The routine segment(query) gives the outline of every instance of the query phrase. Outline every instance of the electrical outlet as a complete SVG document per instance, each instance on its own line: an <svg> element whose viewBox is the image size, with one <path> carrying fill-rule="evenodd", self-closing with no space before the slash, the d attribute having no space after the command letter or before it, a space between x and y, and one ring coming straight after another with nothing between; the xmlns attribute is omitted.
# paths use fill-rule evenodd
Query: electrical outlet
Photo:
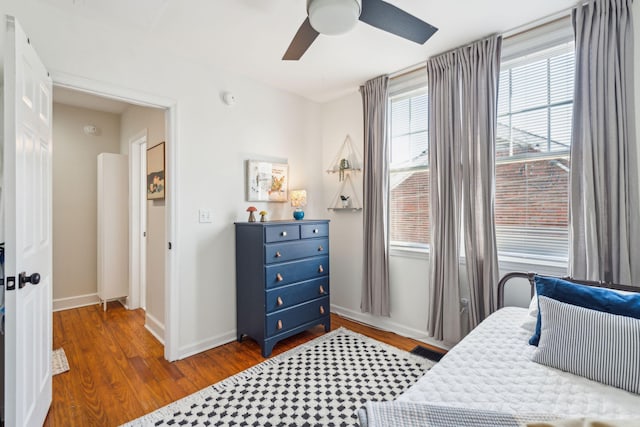
<svg viewBox="0 0 640 427"><path fill-rule="evenodd" d="M199 209L199 223L211 223L212 221L211 215L211 211L208 209Z"/></svg>

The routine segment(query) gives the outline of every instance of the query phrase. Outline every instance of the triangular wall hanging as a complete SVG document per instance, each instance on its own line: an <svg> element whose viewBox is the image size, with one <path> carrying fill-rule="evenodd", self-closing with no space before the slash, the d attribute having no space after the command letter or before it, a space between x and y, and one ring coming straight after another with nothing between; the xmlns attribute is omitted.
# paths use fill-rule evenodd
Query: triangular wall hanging
<svg viewBox="0 0 640 427"><path fill-rule="evenodd" d="M341 147L327 171L329 173L339 173L339 181L343 181L350 171L361 171L362 163L357 154L352 144L351 137L347 135Z"/></svg>

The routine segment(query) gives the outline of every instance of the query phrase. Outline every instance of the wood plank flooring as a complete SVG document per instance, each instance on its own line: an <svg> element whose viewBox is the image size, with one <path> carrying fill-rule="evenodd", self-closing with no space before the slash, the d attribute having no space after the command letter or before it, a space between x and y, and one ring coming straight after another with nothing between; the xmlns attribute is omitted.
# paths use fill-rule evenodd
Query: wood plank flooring
<svg viewBox="0 0 640 427"><path fill-rule="evenodd" d="M258 344L249 338L242 343L233 342L173 363L167 362L163 356L163 347L144 327L144 310L125 310L118 302L110 303L106 313L97 305L53 313L53 349L64 347L71 370L53 377L53 402L44 426L116 426L136 418L248 368L263 361ZM409 350L423 343L388 332L380 331L332 314L332 329L342 326L405 350ZM278 343L274 348L273 355L279 354L323 334L324 328L320 326Z"/></svg>

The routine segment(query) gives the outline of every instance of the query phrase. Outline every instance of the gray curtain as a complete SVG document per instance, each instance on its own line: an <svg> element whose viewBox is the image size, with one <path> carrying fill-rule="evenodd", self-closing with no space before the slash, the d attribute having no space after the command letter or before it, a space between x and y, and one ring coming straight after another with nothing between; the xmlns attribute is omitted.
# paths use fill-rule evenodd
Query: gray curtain
<svg viewBox="0 0 640 427"><path fill-rule="evenodd" d="M388 76L382 76L366 82L361 89L363 101L364 119L364 252L361 311L379 316L390 316L387 221L389 184L388 179L389 149L387 131L388 96Z"/></svg>
<svg viewBox="0 0 640 427"><path fill-rule="evenodd" d="M501 37L492 37L480 41L459 50L461 93L462 106L461 113L462 180L463 184L463 221L466 267L469 290L469 327L474 328L497 307L497 286L499 275L494 214L495 188L495 142L497 123L497 106L499 71L500 67Z"/></svg>
<svg viewBox="0 0 640 427"><path fill-rule="evenodd" d="M430 214L431 232L429 294L428 333L436 339L451 342L458 342L461 336L459 275L460 235L461 178L459 132L460 134L459 103L459 71L456 52L449 53L430 59L427 63L429 102L429 154L430 176Z"/></svg>
<svg viewBox="0 0 640 427"><path fill-rule="evenodd" d="M570 222L570 274L578 278L630 284L640 284L640 207L638 189L638 172L634 104L632 0L595 0L574 9L573 15L576 49L576 72L571 153Z"/></svg>
<svg viewBox="0 0 640 427"><path fill-rule="evenodd" d="M429 95L429 153L431 188L431 239L428 331L434 338L456 343L461 337L460 298L460 280L459 265L461 236L463 231L470 300L470 326L474 327L495 309L498 272L494 217L495 138L497 94L500 58L501 37L494 36L431 59L427 63Z"/></svg>

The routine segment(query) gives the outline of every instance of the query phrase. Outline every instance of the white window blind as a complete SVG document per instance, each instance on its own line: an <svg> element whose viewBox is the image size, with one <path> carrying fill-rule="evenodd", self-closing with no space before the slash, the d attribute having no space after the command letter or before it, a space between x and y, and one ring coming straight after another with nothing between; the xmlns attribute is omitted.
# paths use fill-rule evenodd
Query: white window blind
<svg viewBox="0 0 640 427"><path fill-rule="evenodd" d="M403 91L390 98L390 204L389 221L390 243L396 246L427 247L429 240L429 181L428 158L428 100L425 82L420 88Z"/></svg>
<svg viewBox="0 0 640 427"><path fill-rule="evenodd" d="M511 59L501 64L498 109L496 148L496 195L495 212L497 241L500 258L515 257L533 260L566 260L568 256L568 227L570 151L574 78L574 51L572 42L566 42L537 51L527 50L527 54L522 56L510 55Z"/></svg>

